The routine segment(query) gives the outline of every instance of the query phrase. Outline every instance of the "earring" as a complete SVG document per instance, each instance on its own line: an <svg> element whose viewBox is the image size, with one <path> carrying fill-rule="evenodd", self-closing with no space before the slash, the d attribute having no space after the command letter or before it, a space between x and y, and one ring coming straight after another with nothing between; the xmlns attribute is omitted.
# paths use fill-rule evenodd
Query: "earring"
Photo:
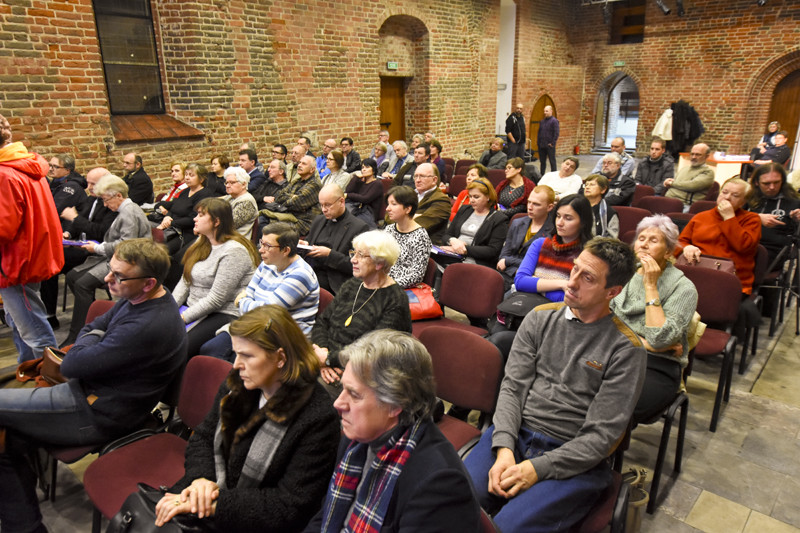
<svg viewBox="0 0 800 533"><path fill-rule="evenodd" d="M277 366L279 367L277 368L283 368L284 364L283 362L279 362Z"/></svg>

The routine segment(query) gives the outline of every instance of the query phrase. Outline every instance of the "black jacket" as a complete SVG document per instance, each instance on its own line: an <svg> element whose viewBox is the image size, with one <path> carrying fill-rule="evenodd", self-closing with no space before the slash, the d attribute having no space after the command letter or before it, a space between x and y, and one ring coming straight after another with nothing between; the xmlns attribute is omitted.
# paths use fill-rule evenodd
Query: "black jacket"
<svg viewBox="0 0 800 533"><path fill-rule="evenodd" d="M505 240L508 229L508 218L498 211L490 211L475 235L472 245L466 245L467 256L473 258L478 264L494 269L496 265ZM458 238L461 232L461 227L474 211L471 205L467 205L460 208L445 232L443 243L447 244L452 237Z"/></svg>
<svg viewBox="0 0 800 533"><path fill-rule="evenodd" d="M333 225L333 242L329 244L331 251L327 258L306 258L307 262L311 265L320 278L321 286L336 295L343 282L353 277L352 266L349 255L349 251L352 247L352 241L354 237L370 229L366 222L354 216L346 209L343 214L336 222L327 220L325 216L321 214L316 216L312 223L308 233L307 240L310 245L318 244L319 235L326 226ZM321 282L327 277L327 283Z"/></svg>
<svg viewBox="0 0 800 533"><path fill-rule="evenodd" d="M123 180L129 187L128 196L132 201L140 206L145 203L152 203L154 198L152 180L142 167L138 170L125 176Z"/></svg>

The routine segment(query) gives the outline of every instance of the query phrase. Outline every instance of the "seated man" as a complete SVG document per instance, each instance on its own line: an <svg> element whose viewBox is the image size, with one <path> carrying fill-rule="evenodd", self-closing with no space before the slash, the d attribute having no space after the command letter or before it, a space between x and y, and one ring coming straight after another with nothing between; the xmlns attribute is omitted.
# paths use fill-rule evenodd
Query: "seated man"
<svg viewBox="0 0 800 533"><path fill-rule="evenodd" d="M316 176L315 158L305 155L298 164L297 176L288 186L283 189L275 196L274 201L266 205L260 212L259 225L264 226L268 220L286 222L295 227L302 236L309 231L311 220L320 212L317 205L318 193L321 187L321 182Z"/></svg>
<svg viewBox="0 0 800 533"><path fill-rule="evenodd" d="M492 140L489 149L483 152L478 161L480 163L489 169L504 169L507 161L507 155L503 152L504 140L502 137L497 137Z"/></svg>
<svg viewBox="0 0 800 533"><path fill-rule="evenodd" d="M352 174L354 172L361 169L361 158L358 152L354 151L354 140L350 137L343 137L340 143L340 147L344 156L344 164L342 168L348 173Z"/></svg>
<svg viewBox="0 0 800 533"><path fill-rule="evenodd" d="M316 157L316 168L319 175L320 179L324 179L331 172L327 165L328 155L338 147L338 146L334 138L329 138L323 143L321 154Z"/></svg>
<svg viewBox="0 0 800 533"><path fill-rule="evenodd" d="M509 291L513 284L515 275L529 247L536 239L548 237L552 233L553 225L550 214L555 204L555 193L549 186L539 185L534 188L527 200L527 217L521 217L511 222L497 266L504 280L505 290Z"/></svg>
<svg viewBox="0 0 800 533"><path fill-rule="evenodd" d="M152 181L148 174L144 171L142 156L132 152L125 155L123 159L123 167L126 174L122 179L128 187L129 191L129 198L138 205L146 203L152 203L154 198Z"/></svg>
<svg viewBox="0 0 800 533"><path fill-rule="evenodd" d="M0 427L7 438L0 440L4 448L0 454L0 522L4 531L47 531L42 524L35 488L35 476L23 454L32 447L23 441L61 446L82 446L103 443L140 427L148 418L169 384L186 361L187 336L177 305L161 283L169 268L169 257L165 248L148 239L135 239L120 243L110 261L110 270L105 279L112 295L120 299L112 309L83 328L77 341L64 358L61 371L70 381L48 388L0 390Z"/></svg>
<svg viewBox="0 0 800 533"><path fill-rule="evenodd" d="M774 146L770 147L765 146L759 149L760 154L754 162L754 165L764 165L772 162L785 165L791 156L791 150L787 145L788 132L784 131L780 131L776 133L774 140Z"/></svg>
<svg viewBox="0 0 800 533"><path fill-rule="evenodd" d="M565 292L565 302L539 306L526 316L513 343L491 426L465 461L482 507L495 515L494 520L502 531L567 531L590 510L611 482L610 456L627 427L642 386L646 367L646 353L638 336L616 317L609 307L610 302L633 276L637 261L630 247L616 239L596 238L588 242L576 261Z"/></svg>
<svg viewBox="0 0 800 533"><path fill-rule="evenodd" d="M259 210L266 209L266 204L274 201L275 196L289 184L286 178L286 164L282 161L273 158L267 167L268 177L253 195L258 205Z"/></svg>
<svg viewBox="0 0 800 533"><path fill-rule="evenodd" d="M569 156L563 159L560 170L549 172L543 175L538 182L539 185L546 185L554 190L556 197L556 201L570 194L578 194L583 183L582 178L576 172L579 166L579 161L577 157Z"/></svg>
<svg viewBox="0 0 800 533"><path fill-rule="evenodd" d="M306 240L312 247L305 255L317 276L320 286L335 295L343 283L354 276L349 254L352 241L355 236L369 230L367 223L351 214L345 205L344 193L337 184L328 184L321 189L318 196L322 213L313 220Z"/></svg>
<svg viewBox="0 0 800 533"><path fill-rule="evenodd" d="M405 185L414 188L414 176L418 166L428 161L430 154L430 148L428 144L424 143L415 148L413 154L413 159L402 166L394 177L394 181L396 185Z"/></svg>
<svg viewBox="0 0 800 533"><path fill-rule="evenodd" d="M610 144L611 153L614 153L618 155L620 159L621 174L624 176L632 177L635 166L635 161L626 151L625 140L621 137L615 137ZM597 163L591 173L599 173L603 171L603 159L597 161Z"/></svg>
<svg viewBox="0 0 800 533"><path fill-rule="evenodd" d="M425 228L434 244L440 244L448 223L451 206L449 198L439 189L440 176L435 165L427 162L417 166L414 176L415 188L419 197L418 207L414 219L419 225Z"/></svg>
<svg viewBox="0 0 800 533"><path fill-rule="evenodd" d="M264 172L258 168L258 162L256 150L249 148L240 150L239 155L239 166L245 170L251 178L248 187L248 192L253 193L259 188L266 179Z"/></svg>
<svg viewBox="0 0 800 533"><path fill-rule="evenodd" d="M406 164L413 162L413 156L408 153L408 147L405 141L399 140L394 142L393 146L394 150L394 155L389 160L389 164L386 171L381 174L381 178L394 178L402 167Z"/></svg>
<svg viewBox="0 0 800 533"><path fill-rule="evenodd" d="M777 163L769 163L756 169L752 177L754 193L749 202L749 210L759 215L762 225L760 242L768 251L770 265L783 248L791 243L791 239L795 232L800 218L800 196L787 181L787 174L783 166ZM788 255L784 254L783 259L789 259Z"/></svg>
<svg viewBox="0 0 800 533"><path fill-rule="evenodd" d="M607 204L613 206L617 205L630 206L635 190L635 183L628 173L626 175L622 169L620 156L616 153L610 153L602 157L602 175L606 176L609 182L608 191L605 200Z"/></svg>
<svg viewBox="0 0 800 533"><path fill-rule="evenodd" d="M85 179L75 171L75 158L69 154L59 154L50 158L49 163L50 167L47 176L50 183L50 188L57 211L60 215L67 207L81 209L88 200L84 189ZM61 221L62 227L65 231L66 222L62 217Z"/></svg>
<svg viewBox="0 0 800 533"><path fill-rule="evenodd" d="M706 164L710 151L707 145L701 143L693 146L690 155L690 166L680 170L674 179L667 179L662 183L667 190L664 196L679 199L686 205L683 211L687 211L693 202L705 199L707 193L714 181L714 170Z"/></svg>
<svg viewBox="0 0 800 533"><path fill-rule="evenodd" d="M636 184L646 185L654 188L656 195L663 195L665 190L664 182L668 179L674 178L674 161L671 155L666 152L666 142L659 137L654 137L651 142L649 156L638 163L635 179Z"/></svg>

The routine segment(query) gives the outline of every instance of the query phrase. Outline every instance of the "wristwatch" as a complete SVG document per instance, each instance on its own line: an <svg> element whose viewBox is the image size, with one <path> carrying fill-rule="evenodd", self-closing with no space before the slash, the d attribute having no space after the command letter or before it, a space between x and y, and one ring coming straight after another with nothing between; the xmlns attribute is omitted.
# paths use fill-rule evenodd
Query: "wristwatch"
<svg viewBox="0 0 800 533"><path fill-rule="evenodd" d="M646 302L645 306L661 306L661 303L659 298L655 298Z"/></svg>

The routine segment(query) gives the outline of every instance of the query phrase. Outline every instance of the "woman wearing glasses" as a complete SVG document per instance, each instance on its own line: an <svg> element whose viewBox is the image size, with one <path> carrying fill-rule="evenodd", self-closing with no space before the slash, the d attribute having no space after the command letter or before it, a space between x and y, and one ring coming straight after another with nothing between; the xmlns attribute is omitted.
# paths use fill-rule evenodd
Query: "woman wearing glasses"
<svg viewBox="0 0 800 533"><path fill-rule="evenodd" d="M369 331L383 328L411 332L411 320L408 298L403 290L389 275L389 271L399 256L400 250L399 246L392 236L378 229L360 234L354 238L351 259L354 277L343 283L334 299L317 319L311 333L314 349L322 365L321 378L334 398L340 392L339 383L343 370L339 357L340 350Z"/></svg>
<svg viewBox="0 0 800 533"><path fill-rule="evenodd" d="M338 184L342 191L345 191L351 179L351 175L342 168L344 164L344 156L341 150L337 148L331 151L327 157L327 167L330 171L330 174L323 179L323 186L332 183Z"/></svg>
<svg viewBox="0 0 800 533"><path fill-rule="evenodd" d="M239 234L247 237L251 234L258 212L258 208L255 198L248 192L248 188L250 177L241 167L230 167L224 171L224 179L225 189L227 194L221 198L230 203L232 209L233 221L234 227Z"/></svg>

